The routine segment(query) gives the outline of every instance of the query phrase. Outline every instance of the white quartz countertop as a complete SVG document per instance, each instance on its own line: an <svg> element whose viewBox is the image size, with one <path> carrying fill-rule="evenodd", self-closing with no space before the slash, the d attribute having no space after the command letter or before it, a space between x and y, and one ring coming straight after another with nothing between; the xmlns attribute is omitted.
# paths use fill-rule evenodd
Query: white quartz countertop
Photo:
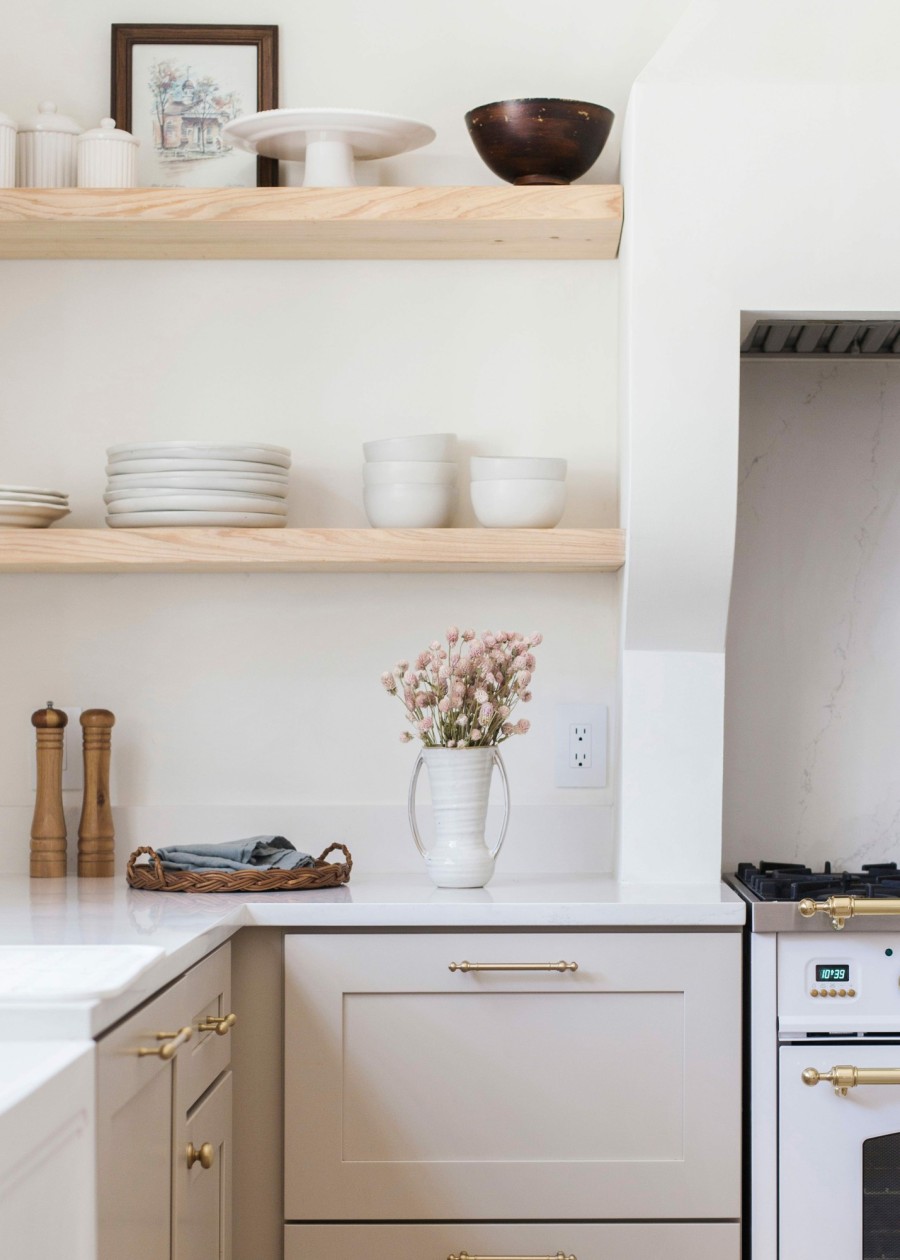
<svg viewBox="0 0 900 1260"><path fill-rule="evenodd" d="M355 875L347 887L303 893L197 894L139 892L127 888L122 880L32 880L17 876L0 884L0 975L4 947L14 947L18 970L6 993L0 983L0 1039L75 1039L96 1036L246 925L289 929L342 928L416 929L525 928L738 928L745 919L745 903L724 884L663 887L624 884L598 876L497 876L486 890L437 890L424 874L372 876ZM46 976L47 947L63 948L70 957L51 986ZM24 946L35 946L35 993L23 981ZM120 947L124 971L118 972L102 947ZM37 991L39 974L46 994Z"/></svg>

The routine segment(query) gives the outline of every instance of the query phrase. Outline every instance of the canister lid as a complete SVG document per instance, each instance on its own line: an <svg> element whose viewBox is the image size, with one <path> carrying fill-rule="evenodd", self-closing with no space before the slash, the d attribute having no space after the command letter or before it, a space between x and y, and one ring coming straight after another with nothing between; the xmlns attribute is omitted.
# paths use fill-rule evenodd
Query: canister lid
<svg viewBox="0 0 900 1260"><path fill-rule="evenodd" d="M114 119L108 117L101 120L99 127L83 132L79 137L79 142L91 140L126 142L136 145L140 143L132 134L122 129L116 128Z"/></svg>
<svg viewBox="0 0 900 1260"><path fill-rule="evenodd" d="M48 101L40 103L37 113L20 125L19 130L23 132L36 132L79 135L83 129L70 117L58 113L55 103Z"/></svg>

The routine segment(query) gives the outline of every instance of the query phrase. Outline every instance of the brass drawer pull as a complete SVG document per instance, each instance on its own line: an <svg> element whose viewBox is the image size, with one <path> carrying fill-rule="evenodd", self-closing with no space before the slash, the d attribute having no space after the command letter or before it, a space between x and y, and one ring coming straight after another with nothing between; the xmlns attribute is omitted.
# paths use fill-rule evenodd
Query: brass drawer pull
<svg viewBox="0 0 900 1260"><path fill-rule="evenodd" d="M862 915L880 915L895 916L900 915L900 898L887 898L882 900L848 895L835 895L820 903L808 898L801 900L798 906L800 914L805 918L812 918L819 912L830 916L832 925L835 930L842 930L847 919Z"/></svg>
<svg viewBox="0 0 900 1260"><path fill-rule="evenodd" d="M562 973L569 971L574 972L578 970L578 962L532 963L473 963L465 960L461 962L451 962L448 969L452 972L493 971L512 972L549 971ZM494 1258L484 1258L470 1257L468 1260L496 1260ZM467 1260L465 1253L461 1253L461 1260Z"/></svg>
<svg viewBox="0 0 900 1260"><path fill-rule="evenodd" d="M463 1251L449 1255L447 1260L578 1260L574 1255L567 1255L560 1251L551 1256L475 1256Z"/></svg>
<svg viewBox="0 0 900 1260"><path fill-rule="evenodd" d="M138 1057L151 1056L157 1056L164 1060L170 1060L181 1046L190 1040L193 1034L192 1027L185 1026L176 1033L162 1032L156 1034L157 1040L165 1042L161 1046L149 1048L140 1047L137 1052Z"/></svg>
<svg viewBox="0 0 900 1260"><path fill-rule="evenodd" d="M203 1032L214 1031L218 1036L223 1036L230 1032L237 1020L236 1015L232 1012L223 1017L214 1016L203 1019L198 1026L198 1031Z"/></svg>
<svg viewBox="0 0 900 1260"><path fill-rule="evenodd" d="M188 1169L192 1168L193 1164L199 1161L202 1169L208 1170L213 1166L215 1153L213 1145L207 1142L202 1144L199 1149L194 1148L193 1143L188 1143L186 1150L187 1164Z"/></svg>
<svg viewBox="0 0 900 1260"><path fill-rule="evenodd" d="M859 1068L848 1065L834 1066L829 1072L821 1072L813 1068L807 1068L802 1073L802 1081L809 1086L814 1086L823 1081L831 1082L836 1095L846 1097L849 1089L860 1085L900 1085L900 1068Z"/></svg>

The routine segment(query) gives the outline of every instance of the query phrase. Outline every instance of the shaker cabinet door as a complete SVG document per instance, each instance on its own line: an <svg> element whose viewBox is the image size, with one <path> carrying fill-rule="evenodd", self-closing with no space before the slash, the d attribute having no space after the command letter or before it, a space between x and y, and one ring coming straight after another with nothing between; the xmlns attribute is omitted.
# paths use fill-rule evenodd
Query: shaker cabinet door
<svg viewBox="0 0 900 1260"><path fill-rule="evenodd" d="M232 1102L232 1075L230 1070L176 1127L173 1182L174 1202L173 1260L231 1260Z"/></svg>
<svg viewBox="0 0 900 1260"><path fill-rule="evenodd" d="M626 1219L738 1218L740 1202L740 936L732 933L571 933L299 934L286 937L286 1220L291 1221ZM577 962L577 971L527 970L548 962ZM450 970L464 960L516 970Z"/></svg>

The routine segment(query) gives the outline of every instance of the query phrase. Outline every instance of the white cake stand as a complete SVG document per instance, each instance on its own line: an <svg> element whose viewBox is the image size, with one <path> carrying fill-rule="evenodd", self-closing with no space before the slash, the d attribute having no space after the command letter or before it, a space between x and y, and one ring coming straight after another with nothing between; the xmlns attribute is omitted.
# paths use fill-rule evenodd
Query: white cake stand
<svg viewBox="0 0 900 1260"><path fill-rule="evenodd" d="M285 108L265 111L235 119L224 127L224 133L239 147L265 157L288 161L306 161L304 187L347 187L355 185L354 160L368 160L393 156L427 145L434 140L436 133L430 126L408 119L367 111L316 108L296 109Z"/></svg>

